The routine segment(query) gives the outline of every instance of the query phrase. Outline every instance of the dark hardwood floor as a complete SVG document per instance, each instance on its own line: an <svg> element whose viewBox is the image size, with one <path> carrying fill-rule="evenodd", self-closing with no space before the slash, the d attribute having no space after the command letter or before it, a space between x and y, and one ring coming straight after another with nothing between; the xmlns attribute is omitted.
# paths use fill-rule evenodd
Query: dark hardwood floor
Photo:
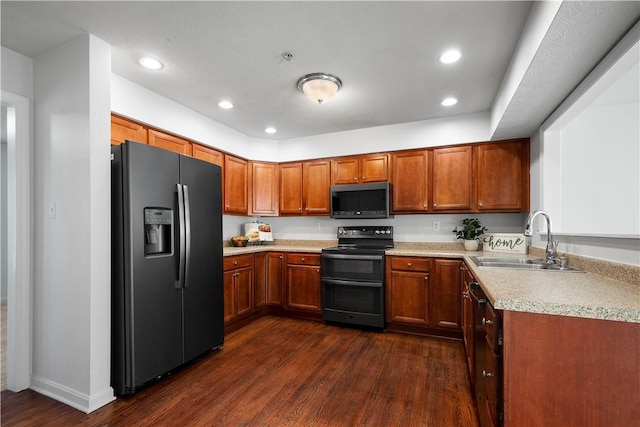
<svg viewBox="0 0 640 427"><path fill-rule="evenodd" d="M469 386L462 344L458 342L391 333L373 332L327 325L317 322L266 316L228 335L222 349L127 398L122 398L88 415L29 390L20 393L2 392L1 426L73 426L147 426L420 426L478 426Z"/></svg>

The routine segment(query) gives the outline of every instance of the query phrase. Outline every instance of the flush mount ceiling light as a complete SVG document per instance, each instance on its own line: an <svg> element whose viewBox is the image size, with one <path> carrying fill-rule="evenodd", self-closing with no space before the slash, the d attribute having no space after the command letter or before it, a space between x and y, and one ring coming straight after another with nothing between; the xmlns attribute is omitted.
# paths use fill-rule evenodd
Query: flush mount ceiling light
<svg viewBox="0 0 640 427"><path fill-rule="evenodd" d="M159 70L163 68L163 63L160 61L154 58L150 57L141 57L138 61L140 65L141 65L146 68L153 70Z"/></svg>
<svg viewBox="0 0 640 427"><path fill-rule="evenodd" d="M268 134L274 134L278 131L273 127L268 127L266 128L265 128L264 132Z"/></svg>
<svg viewBox="0 0 640 427"><path fill-rule="evenodd" d="M320 104L333 98L343 84L340 79L332 75L321 73L311 73L300 78L297 83L298 89L309 99Z"/></svg>
<svg viewBox="0 0 640 427"><path fill-rule="evenodd" d="M233 104L229 101L225 100L218 102L218 106L223 109L231 109L233 108Z"/></svg>

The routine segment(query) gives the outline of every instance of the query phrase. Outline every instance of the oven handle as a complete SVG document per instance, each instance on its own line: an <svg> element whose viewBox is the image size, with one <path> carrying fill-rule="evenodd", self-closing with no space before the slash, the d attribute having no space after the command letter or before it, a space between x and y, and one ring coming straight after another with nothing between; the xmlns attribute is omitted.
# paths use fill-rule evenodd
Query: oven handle
<svg viewBox="0 0 640 427"><path fill-rule="evenodd" d="M352 255L338 254L331 254L323 253L321 258L330 259L340 259L363 260L382 260L384 256L382 255L356 255L350 254Z"/></svg>
<svg viewBox="0 0 640 427"><path fill-rule="evenodd" d="M356 281L348 280L330 279L322 278L322 285L328 284L329 285L346 286L369 287L379 288L383 287L383 282L370 282Z"/></svg>

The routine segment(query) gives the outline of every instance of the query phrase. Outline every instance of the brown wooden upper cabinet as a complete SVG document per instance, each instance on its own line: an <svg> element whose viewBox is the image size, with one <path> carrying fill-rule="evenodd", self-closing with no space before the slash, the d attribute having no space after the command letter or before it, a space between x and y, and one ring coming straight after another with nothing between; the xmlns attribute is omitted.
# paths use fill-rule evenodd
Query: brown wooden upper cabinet
<svg viewBox="0 0 640 427"><path fill-rule="evenodd" d="M416 151L398 152L392 153L392 212L397 213L425 213L429 211L429 183L428 179L429 175L429 152L426 150L414 150Z"/></svg>
<svg viewBox="0 0 640 427"><path fill-rule="evenodd" d="M142 143L147 143L147 128L139 124L112 114L111 119L111 145L119 145L123 143L127 140L131 140Z"/></svg>
<svg viewBox="0 0 640 427"><path fill-rule="evenodd" d="M165 133L152 129L148 129L148 144L154 146L167 150L190 156L192 155L192 145L190 141Z"/></svg>
<svg viewBox="0 0 640 427"><path fill-rule="evenodd" d="M207 147L197 144L192 144L193 157L199 159L218 165L223 167L224 163L224 155L220 152L211 148Z"/></svg>
<svg viewBox="0 0 640 427"><path fill-rule="evenodd" d="M278 213L278 163L250 162L251 184L251 197L250 210L249 214L269 216L276 216Z"/></svg>
<svg viewBox="0 0 640 427"><path fill-rule="evenodd" d="M527 139L503 142L480 144L474 146L477 204L474 211L483 212L516 212L529 210L529 143Z"/></svg>
<svg viewBox="0 0 640 427"><path fill-rule="evenodd" d="M329 193L330 183L330 160L314 160L305 162L284 163L280 164L280 214L287 215L328 215L330 208L330 197Z"/></svg>
<svg viewBox="0 0 640 427"><path fill-rule="evenodd" d="M352 184L372 182L383 182L389 180L389 154L384 153L382 154L375 154L349 157L337 158L331 160L331 185L346 184Z"/></svg>
<svg viewBox="0 0 640 427"><path fill-rule="evenodd" d="M434 212L443 211L456 211L467 212L473 210L473 147L469 145L452 147L432 149L432 193L433 199L431 208Z"/></svg>
<svg viewBox="0 0 640 427"><path fill-rule="evenodd" d="M234 156L224 155L224 212L229 213L242 214L246 215L248 212L248 161Z"/></svg>

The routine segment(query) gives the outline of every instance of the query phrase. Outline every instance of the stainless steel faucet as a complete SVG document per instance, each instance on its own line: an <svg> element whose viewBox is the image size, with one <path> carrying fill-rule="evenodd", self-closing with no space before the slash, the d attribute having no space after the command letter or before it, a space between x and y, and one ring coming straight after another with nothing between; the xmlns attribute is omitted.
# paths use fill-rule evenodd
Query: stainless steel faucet
<svg viewBox="0 0 640 427"><path fill-rule="evenodd" d="M530 213L527 220L524 232L525 236L531 237L533 235L532 228L533 221L537 215L541 215L545 217L547 222L547 228L548 240L546 250L545 259L547 264L555 264L558 257L556 249L558 244L557 240L554 243L551 228L551 220L548 214L544 211L540 210L537 210Z"/></svg>

